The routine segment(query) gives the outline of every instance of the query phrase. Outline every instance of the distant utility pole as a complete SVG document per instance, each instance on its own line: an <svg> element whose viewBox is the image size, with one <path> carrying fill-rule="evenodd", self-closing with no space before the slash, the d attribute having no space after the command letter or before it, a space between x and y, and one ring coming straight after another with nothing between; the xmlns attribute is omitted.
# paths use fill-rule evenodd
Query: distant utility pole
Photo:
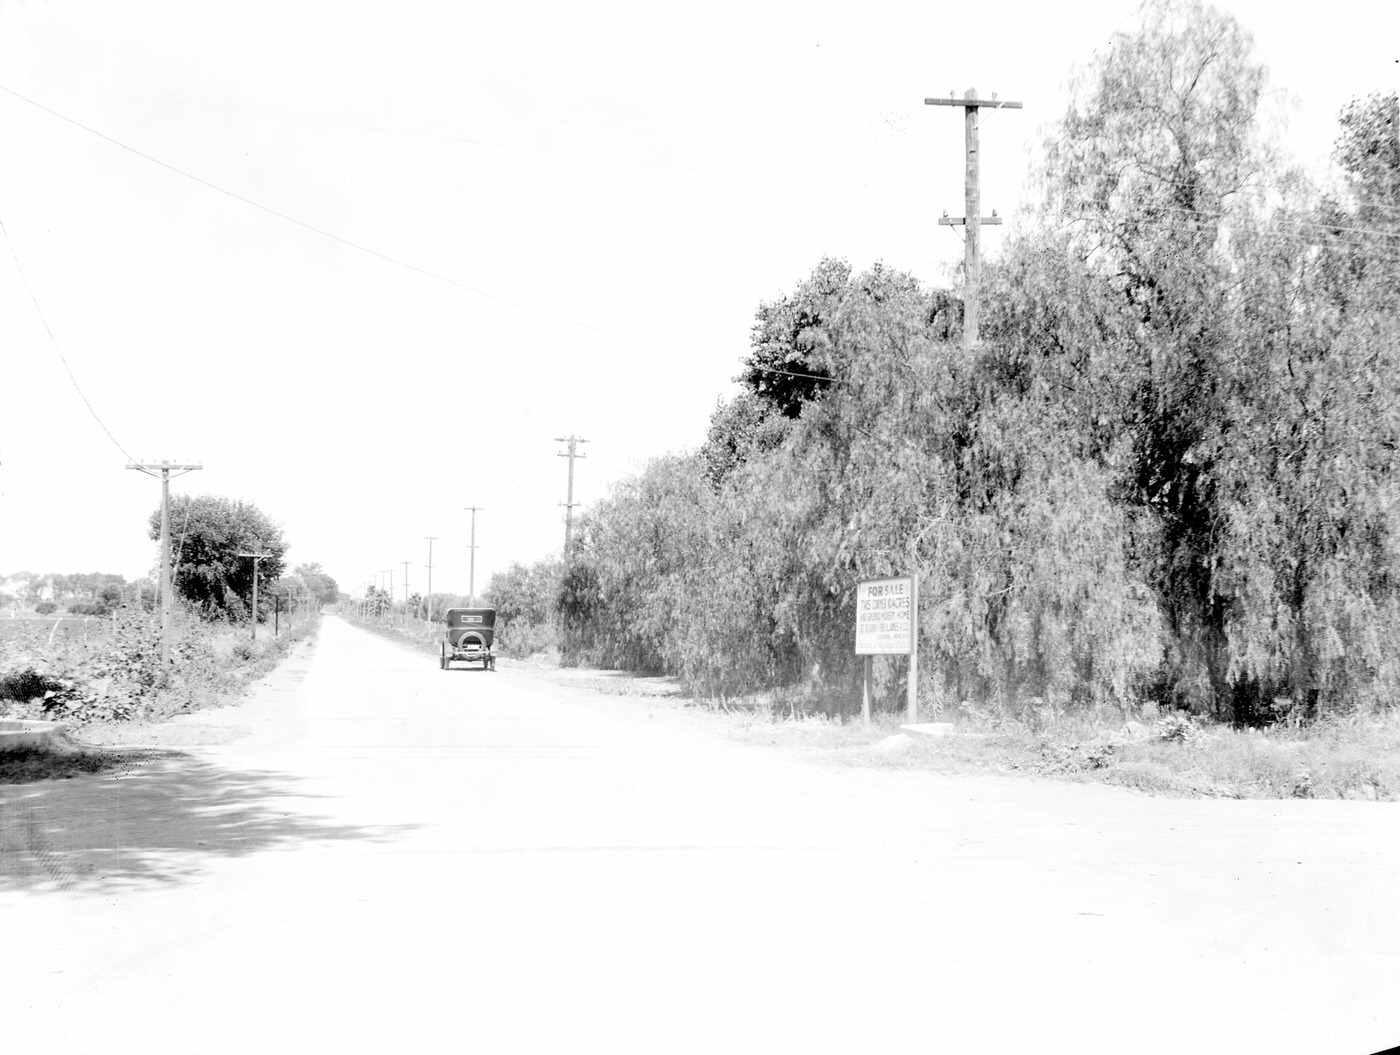
<svg viewBox="0 0 1400 1055"><path fill-rule="evenodd" d="M393 569L382 570L381 574L387 575L388 587L386 595L388 599L391 610L393 594ZM382 613L382 604L380 607Z"/></svg>
<svg viewBox="0 0 1400 1055"><path fill-rule="evenodd" d="M129 463L127 467L161 479L161 562L160 585L161 616L160 653L161 664L160 683L163 688L168 682L170 654L170 623L172 603L172 574L170 558L169 515L169 482L173 472L176 476L202 469L202 464L174 464L165 461L158 463Z"/></svg>
<svg viewBox="0 0 1400 1055"><path fill-rule="evenodd" d="M400 563L404 566L404 576L405 598L404 614L401 622L406 628L409 600L409 583L407 570L411 562L405 561Z"/></svg>
<svg viewBox="0 0 1400 1055"><path fill-rule="evenodd" d="M252 595L252 639L256 641L256 634L258 618L258 560L272 557L273 555L269 553L240 552L237 556L251 558L253 562Z"/></svg>
<svg viewBox="0 0 1400 1055"><path fill-rule="evenodd" d="M1021 109L1023 103L997 100L994 93L991 99L978 99L975 89L969 88L962 100L951 96L947 99L925 98L926 105L945 106L962 106L965 110L965 141L966 161L965 184L965 216L949 217L946 212L938 221L940 225L965 225L964 345L969 351L976 347L978 338L980 281L980 226L984 224L998 225L1003 222L994 210L990 217L980 216L980 161L978 112L981 107Z"/></svg>
<svg viewBox="0 0 1400 1055"><path fill-rule="evenodd" d="M477 547L475 540L475 528L476 512L484 511L484 507L462 507L471 514L470 528L469 559L469 593L472 605L476 604L474 585L475 554Z"/></svg>
<svg viewBox="0 0 1400 1055"><path fill-rule="evenodd" d="M573 500L574 462L576 458L586 458L585 454L577 453L577 444L589 442L585 439L572 436L556 438L556 442L568 443L568 451L558 453L558 457L567 457L569 461L567 500L564 504L566 510L566 525L564 555L566 560L571 550L572 528L572 511L576 504Z"/></svg>
<svg viewBox="0 0 1400 1055"><path fill-rule="evenodd" d="M431 583L433 563L432 558L433 543L437 537L431 536L426 536L425 538L429 543L428 551L427 578L428 585L425 606L425 621L431 624L431 600L432 594Z"/></svg>

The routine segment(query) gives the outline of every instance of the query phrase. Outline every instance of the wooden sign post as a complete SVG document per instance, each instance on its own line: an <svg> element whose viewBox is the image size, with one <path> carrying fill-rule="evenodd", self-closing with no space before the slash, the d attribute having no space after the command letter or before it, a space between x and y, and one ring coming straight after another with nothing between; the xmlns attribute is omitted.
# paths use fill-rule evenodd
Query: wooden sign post
<svg viewBox="0 0 1400 1055"><path fill-rule="evenodd" d="M863 656L862 713L865 724L870 725L872 662L874 655L908 655L910 663L907 690L907 722L917 723L918 620L917 613L918 584L916 576L902 577L862 581L857 584L857 602L855 655Z"/></svg>

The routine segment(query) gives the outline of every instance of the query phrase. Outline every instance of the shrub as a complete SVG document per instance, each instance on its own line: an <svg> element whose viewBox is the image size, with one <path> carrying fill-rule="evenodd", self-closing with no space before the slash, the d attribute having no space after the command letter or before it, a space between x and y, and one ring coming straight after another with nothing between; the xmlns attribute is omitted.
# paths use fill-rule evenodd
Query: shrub
<svg viewBox="0 0 1400 1055"><path fill-rule="evenodd" d="M39 672L32 667L24 668L0 675L0 700L9 700L22 703L53 696L63 690L63 684L55 678Z"/></svg>

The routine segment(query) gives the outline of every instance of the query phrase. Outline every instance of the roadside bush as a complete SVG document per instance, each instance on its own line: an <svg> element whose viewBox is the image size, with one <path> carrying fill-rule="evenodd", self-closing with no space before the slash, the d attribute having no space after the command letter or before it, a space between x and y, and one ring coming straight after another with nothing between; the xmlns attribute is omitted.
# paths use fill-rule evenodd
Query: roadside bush
<svg viewBox="0 0 1400 1055"><path fill-rule="evenodd" d="M34 607L35 612L40 615L46 616L51 614L57 610L58 605L51 601L40 601Z"/></svg>
<svg viewBox="0 0 1400 1055"><path fill-rule="evenodd" d="M562 566L557 558L549 557L528 566L514 561L505 571L495 573L483 596L484 603L496 610L496 640L498 649L522 658L558 648L558 636L555 626L555 609L560 589Z"/></svg>
<svg viewBox="0 0 1400 1055"><path fill-rule="evenodd" d="M44 699L62 691L64 686L61 682L30 667L24 667L5 673L0 673L0 699L23 703Z"/></svg>
<svg viewBox="0 0 1400 1055"><path fill-rule="evenodd" d="M159 620L138 611L122 609L114 624L104 619L100 632L86 639L60 637L51 644L45 634L13 641L6 665L0 671L0 698L15 700L5 710L17 717L46 717L80 724L164 715L203 706L235 695L251 680L275 666L294 642L314 632L318 621L303 620L276 639L250 644L245 628L203 621L186 612L175 613L168 682L161 686Z"/></svg>
<svg viewBox="0 0 1400 1055"><path fill-rule="evenodd" d="M522 616L507 622L500 621L498 616L496 640L496 649L515 657L521 658L545 653L558 648L558 635L553 622L538 623Z"/></svg>

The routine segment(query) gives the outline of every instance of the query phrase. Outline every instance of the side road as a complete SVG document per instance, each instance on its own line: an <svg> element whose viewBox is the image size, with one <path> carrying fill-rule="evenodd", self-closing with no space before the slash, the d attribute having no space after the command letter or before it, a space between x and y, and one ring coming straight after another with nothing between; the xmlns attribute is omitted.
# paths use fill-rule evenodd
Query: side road
<svg viewBox="0 0 1400 1055"><path fill-rule="evenodd" d="M0 910L6 922L5 1033L23 1051L696 1051L1371 1052L1400 1042L1400 809L1384 802L1163 800L1098 786L825 766L725 738L644 699L600 696L520 669L440 672L435 661L328 617L316 644L292 657L239 706L183 717L150 737L167 745L129 771L0 790Z"/></svg>

